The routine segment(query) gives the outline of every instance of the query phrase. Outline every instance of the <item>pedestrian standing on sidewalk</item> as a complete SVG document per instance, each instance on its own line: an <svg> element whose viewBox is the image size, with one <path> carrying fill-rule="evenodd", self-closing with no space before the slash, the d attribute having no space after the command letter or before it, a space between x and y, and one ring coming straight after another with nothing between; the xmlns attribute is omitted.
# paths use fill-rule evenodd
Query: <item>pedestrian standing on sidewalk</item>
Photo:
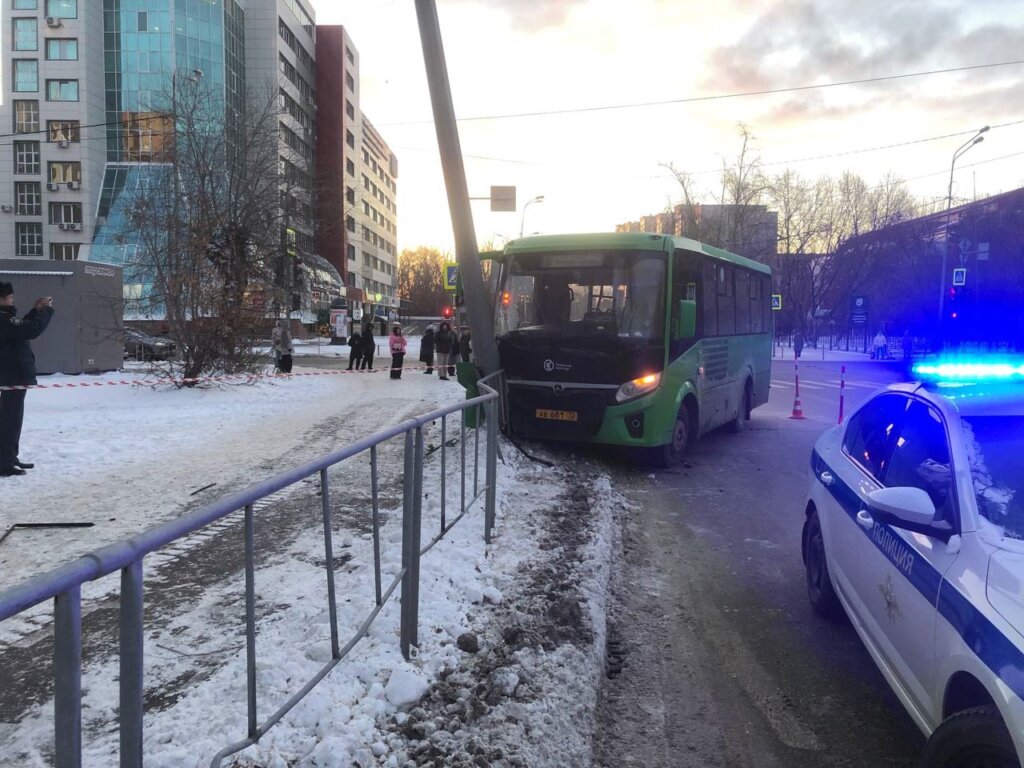
<svg viewBox="0 0 1024 768"><path fill-rule="evenodd" d="M451 332L452 340L452 345L448 357L448 375L453 378L456 374L456 363L458 362L460 354L460 343L457 331L453 329Z"/></svg>
<svg viewBox="0 0 1024 768"><path fill-rule="evenodd" d="M460 343L459 348L462 362L470 362L471 356L471 338L470 329L467 327L463 327L459 341Z"/></svg>
<svg viewBox="0 0 1024 768"><path fill-rule="evenodd" d="M358 372L362 358L362 353L361 336L357 329L353 327L353 332L348 341L348 345L350 348L350 355L348 369L349 371L353 370L353 365Z"/></svg>
<svg viewBox="0 0 1024 768"><path fill-rule="evenodd" d="M397 325L393 329L392 334L389 338L389 346L392 356L392 361L390 373L390 379L400 379L407 345L407 339L403 336L401 327Z"/></svg>
<svg viewBox="0 0 1024 768"><path fill-rule="evenodd" d="M366 369L373 370L373 360L376 349L376 343L372 329L372 325L366 325L363 330L361 337L361 346L362 356L361 369Z"/></svg>
<svg viewBox="0 0 1024 768"><path fill-rule="evenodd" d="M54 313L51 297L37 299L33 307L23 318L19 318L14 304L13 285L7 282L0 282L0 386L28 386L37 384L35 360L29 341L42 335ZM26 474L24 470L33 468L34 464L23 462L19 459L20 437L22 429L26 389L0 391L0 476L6 477Z"/></svg>
<svg viewBox="0 0 1024 768"><path fill-rule="evenodd" d="M802 330L798 328L794 331L793 338L793 343L794 359L798 359L801 357L804 341Z"/></svg>
<svg viewBox="0 0 1024 768"><path fill-rule="evenodd" d="M454 337L447 322L442 322L435 336L434 340L437 357L437 366L440 380L448 380L448 359L451 352L453 339Z"/></svg>
<svg viewBox="0 0 1024 768"><path fill-rule="evenodd" d="M275 356L277 371L287 374L292 370L294 348L287 319L279 319L272 333L272 345Z"/></svg>
<svg viewBox="0 0 1024 768"><path fill-rule="evenodd" d="M903 359L907 360L911 359L913 350L913 338L911 337L909 329L906 329L903 335L902 342Z"/></svg>
<svg viewBox="0 0 1024 768"><path fill-rule="evenodd" d="M435 341L435 330L433 325L429 325L426 330L421 340L420 359L426 366L424 373L428 375L433 373Z"/></svg>

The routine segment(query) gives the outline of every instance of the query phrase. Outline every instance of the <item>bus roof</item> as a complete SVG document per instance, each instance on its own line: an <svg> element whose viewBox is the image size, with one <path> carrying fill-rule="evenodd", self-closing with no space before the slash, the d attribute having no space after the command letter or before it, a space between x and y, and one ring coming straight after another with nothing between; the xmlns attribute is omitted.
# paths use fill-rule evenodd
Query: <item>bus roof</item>
<svg viewBox="0 0 1024 768"><path fill-rule="evenodd" d="M583 249L626 250L650 250L664 253L674 249L680 249L703 253L714 258L766 274L771 274L771 269L766 265L713 246L708 245L689 238L649 233L588 233L584 234L547 235L520 238L509 242L504 250L504 255L512 255L537 252L578 250Z"/></svg>

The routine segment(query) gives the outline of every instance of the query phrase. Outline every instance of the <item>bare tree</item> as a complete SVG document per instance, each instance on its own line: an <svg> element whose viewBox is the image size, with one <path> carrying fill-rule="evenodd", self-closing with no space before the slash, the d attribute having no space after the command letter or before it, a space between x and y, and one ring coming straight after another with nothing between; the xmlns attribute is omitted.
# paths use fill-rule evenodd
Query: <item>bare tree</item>
<svg viewBox="0 0 1024 768"><path fill-rule="evenodd" d="M268 301L282 303L298 263L298 252L288 240L288 221L297 205L311 205L310 193L289 176L279 157L279 109L276 93L248 94L240 110L229 108L221 94L190 77L172 82L160 155L142 174L132 197L125 240L136 245L131 267L137 282L151 286L146 295L135 297L153 317L163 315L180 354L181 376L185 383L211 373L255 372L261 356L253 349L264 327Z"/></svg>

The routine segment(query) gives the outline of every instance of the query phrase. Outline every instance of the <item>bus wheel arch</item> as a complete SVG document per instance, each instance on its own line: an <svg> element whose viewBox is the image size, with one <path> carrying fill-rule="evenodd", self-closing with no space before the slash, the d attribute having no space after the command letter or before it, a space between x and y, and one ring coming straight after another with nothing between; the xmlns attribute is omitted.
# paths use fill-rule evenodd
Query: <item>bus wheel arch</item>
<svg viewBox="0 0 1024 768"><path fill-rule="evenodd" d="M733 420L728 423L729 431L735 433L740 432L745 428L745 423L751 419L753 404L753 378L749 371L746 375L738 407L737 413Z"/></svg>
<svg viewBox="0 0 1024 768"><path fill-rule="evenodd" d="M673 467L681 462L685 454L696 439L698 434L699 416L697 400L692 392L686 394L678 410L669 440L666 444L650 449L650 459L654 465L665 468Z"/></svg>

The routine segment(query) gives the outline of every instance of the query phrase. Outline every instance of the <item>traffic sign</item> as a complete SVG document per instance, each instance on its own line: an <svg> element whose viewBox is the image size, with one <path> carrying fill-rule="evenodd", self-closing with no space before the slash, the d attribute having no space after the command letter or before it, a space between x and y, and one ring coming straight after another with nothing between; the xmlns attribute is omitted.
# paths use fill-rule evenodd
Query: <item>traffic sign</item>
<svg viewBox="0 0 1024 768"><path fill-rule="evenodd" d="M955 268L953 271L953 275L952 286L966 286L966 268Z"/></svg>
<svg viewBox="0 0 1024 768"><path fill-rule="evenodd" d="M491 186L491 192L490 199L492 212L516 212L516 186Z"/></svg>
<svg viewBox="0 0 1024 768"><path fill-rule="evenodd" d="M452 291L456 290L458 278L458 265L454 264L445 264L443 270L444 286L445 290Z"/></svg>
<svg viewBox="0 0 1024 768"><path fill-rule="evenodd" d="M862 296L856 296L851 298L851 304L850 319L853 324L860 325L866 324L868 312L868 302L866 297Z"/></svg>
<svg viewBox="0 0 1024 768"><path fill-rule="evenodd" d="M782 311L782 294L772 294L771 299L772 311Z"/></svg>

